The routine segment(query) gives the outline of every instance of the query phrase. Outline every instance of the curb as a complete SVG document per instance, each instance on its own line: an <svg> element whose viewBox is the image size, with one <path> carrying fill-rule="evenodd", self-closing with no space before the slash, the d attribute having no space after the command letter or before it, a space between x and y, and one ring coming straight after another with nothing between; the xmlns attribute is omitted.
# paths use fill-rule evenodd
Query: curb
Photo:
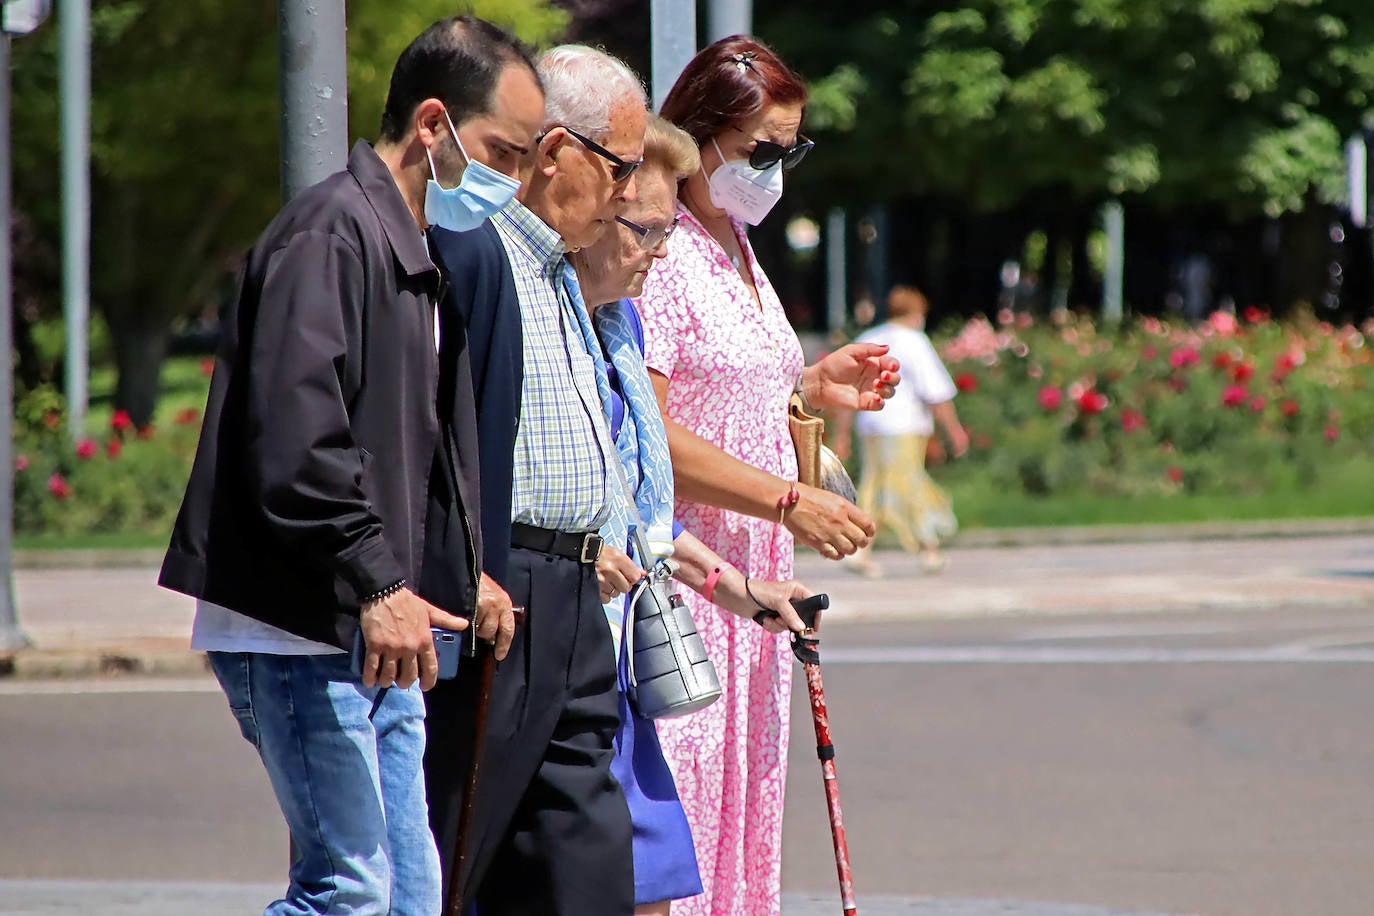
<svg viewBox="0 0 1374 916"><path fill-rule="evenodd" d="M11 681L133 676L182 677L206 674L209 670L205 653L184 648L150 647L128 644L119 646L97 646L84 651L77 649L26 649L0 654L0 680Z"/></svg>
<svg viewBox="0 0 1374 916"><path fill-rule="evenodd" d="M1186 541L1260 539L1295 537L1325 537L1359 535L1374 535L1374 517L1346 518L1203 522L1127 525L1104 525L995 528L961 530L949 545L949 549L974 548Z"/></svg>

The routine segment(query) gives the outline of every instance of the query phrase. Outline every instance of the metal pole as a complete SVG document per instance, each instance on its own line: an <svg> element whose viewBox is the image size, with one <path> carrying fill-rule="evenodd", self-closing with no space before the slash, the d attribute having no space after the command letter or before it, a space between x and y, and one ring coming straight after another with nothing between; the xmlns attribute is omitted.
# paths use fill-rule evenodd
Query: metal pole
<svg viewBox="0 0 1374 916"><path fill-rule="evenodd" d="M278 0L280 69L282 190L284 201L346 166L348 147L346 56L346 21L344 0Z"/></svg>
<svg viewBox="0 0 1374 916"><path fill-rule="evenodd" d="M1368 192L1367 169L1367 149L1363 135L1356 135L1347 142L1346 149L1350 221L1355 228L1364 229L1367 224Z"/></svg>
<svg viewBox="0 0 1374 916"><path fill-rule="evenodd" d="M1103 211L1104 226L1107 238L1106 260L1103 278L1103 320L1106 325L1120 325L1123 315L1124 255L1124 209L1120 201L1112 200L1105 204Z"/></svg>
<svg viewBox="0 0 1374 916"><path fill-rule="evenodd" d="M652 0L651 17L652 94L654 111L660 110L664 100L681 72L696 52L696 0Z"/></svg>
<svg viewBox="0 0 1374 916"><path fill-rule="evenodd" d="M752 0L711 0L709 11L709 39L713 42L737 34L752 34Z"/></svg>
<svg viewBox="0 0 1374 916"><path fill-rule="evenodd" d="M846 317L847 282L846 273L846 216L844 208L834 207L828 211L825 230L827 297L827 330L832 334L843 330Z"/></svg>
<svg viewBox="0 0 1374 916"><path fill-rule="evenodd" d="M62 137L61 172L62 176L63 296L66 337L65 389L68 414L68 430L74 440L83 436L87 411L90 205L89 156L89 109L90 83L89 0L62 0L59 19L61 54L60 85Z"/></svg>
<svg viewBox="0 0 1374 916"><path fill-rule="evenodd" d="M12 567L13 491L12 419L13 415L11 318L12 314L12 297L10 113L10 35L0 30L0 231L4 231L0 243L0 651L26 648L30 642L19 626L14 598Z"/></svg>

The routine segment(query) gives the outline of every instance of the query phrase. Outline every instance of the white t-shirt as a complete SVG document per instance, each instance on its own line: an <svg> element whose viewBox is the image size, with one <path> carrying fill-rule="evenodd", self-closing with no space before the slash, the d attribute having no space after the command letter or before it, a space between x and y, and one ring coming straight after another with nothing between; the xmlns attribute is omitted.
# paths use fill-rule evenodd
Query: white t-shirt
<svg viewBox="0 0 1374 916"><path fill-rule="evenodd" d="M925 332L892 321L872 328L860 335L856 342L886 344L890 346L889 355L900 362L901 381L893 395L880 411L859 411L854 423L859 435L897 435L914 433L928 437L935 430L929 406L952 400L958 391Z"/></svg>
<svg viewBox="0 0 1374 916"><path fill-rule="evenodd" d="M197 651L246 652L279 655L319 655L341 653L342 649L332 645L310 640L207 601L197 599L190 647Z"/></svg>

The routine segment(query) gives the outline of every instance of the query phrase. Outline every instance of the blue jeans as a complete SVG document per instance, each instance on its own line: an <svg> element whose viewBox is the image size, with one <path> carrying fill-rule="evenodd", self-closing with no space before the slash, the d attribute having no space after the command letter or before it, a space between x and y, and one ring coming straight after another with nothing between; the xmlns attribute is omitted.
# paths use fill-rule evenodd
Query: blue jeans
<svg viewBox="0 0 1374 916"><path fill-rule="evenodd" d="M350 672L347 654L303 656L210 652L208 656L245 738L258 749L290 831L294 852L287 894L266 908L266 916L434 916L442 910L439 858L429 827L422 767L425 741L423 696L417 684L409 690L390 689L371 721L367 718L377 691L366 687Z"/></svg>

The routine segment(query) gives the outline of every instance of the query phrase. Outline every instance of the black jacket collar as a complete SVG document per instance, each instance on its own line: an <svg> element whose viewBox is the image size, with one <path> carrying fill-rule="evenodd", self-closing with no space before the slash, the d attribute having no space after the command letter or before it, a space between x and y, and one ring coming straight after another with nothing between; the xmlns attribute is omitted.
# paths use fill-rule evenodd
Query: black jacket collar
<svg viewBox="0 0 1374 916"><path fill-rule="evenodd" d="M368 143L360 139L348 157L347 169L354 177L379 219L393 251L406 274L413 276L438 271L429 254L425 236L416 224L414 218L389 169Z"/></svg>

